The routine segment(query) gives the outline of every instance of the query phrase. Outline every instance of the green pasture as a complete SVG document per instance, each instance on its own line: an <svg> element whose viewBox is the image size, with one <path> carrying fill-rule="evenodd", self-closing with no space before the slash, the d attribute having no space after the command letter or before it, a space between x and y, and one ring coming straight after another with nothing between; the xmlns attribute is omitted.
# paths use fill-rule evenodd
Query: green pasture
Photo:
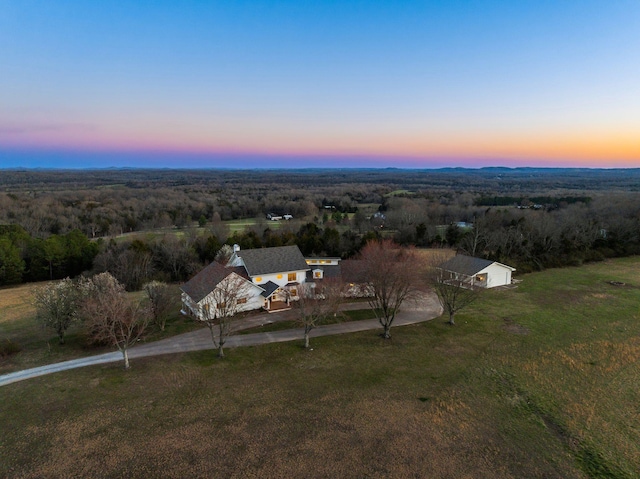
<svg viewBox="0 0 640 479"><path fill-rule="evenodd" d="M297 342L227 350L225 361L209 351L133 360L130 372L115 364L78 369L0 387L0 424L4 425L0 443L0 477L298 477L571 478L637 478L640 463L640 258L626 258L575 268L557 269L522 276L523 282L514 290L490 290L457 316L457 326L449 327L444 317L417 325L392 329L392 341L383 341L374 331L313 339L313 351L304 351Z"/></svg>
<svg viewBox="0 0 640 479"><path fill-rule="evenodd" d="M179 238L189 235L200 235L205 234L208 230L207 225L201 228L197 223L193 223L193 225L182 228L168 227L137 231L115 236L116 241L130 240L137 236L151 239L166 235L173 235ZM283 221L271 221L267 220L262 217L257 217L253 218L242 219L223 221L229 228L229 234L236 232L242 232L247 228L260 224L264 229L268 228L276 230L282 227L282 225L289 222Z"/></svg>
<svg viewBox="0 0 640 479"><path fill-rule="evenodd" d="M416 193L412 191L405 189L398 189L385 194L386 197L401 196L415 195Z"/></svg>

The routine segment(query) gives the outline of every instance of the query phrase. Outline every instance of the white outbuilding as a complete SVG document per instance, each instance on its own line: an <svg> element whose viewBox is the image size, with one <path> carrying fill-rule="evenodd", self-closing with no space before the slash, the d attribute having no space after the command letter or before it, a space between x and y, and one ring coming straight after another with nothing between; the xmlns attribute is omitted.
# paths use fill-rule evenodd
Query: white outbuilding
<svg viewBox="0 0 640 479"><path fill-rule="evenodd" d="M516 269L507 265L494 261L463 255L457 255L439 266L439 268L446 276L460 280L472 286L482 288L491 288L499 286L510 285L512 282L512 274Z"/></svg>

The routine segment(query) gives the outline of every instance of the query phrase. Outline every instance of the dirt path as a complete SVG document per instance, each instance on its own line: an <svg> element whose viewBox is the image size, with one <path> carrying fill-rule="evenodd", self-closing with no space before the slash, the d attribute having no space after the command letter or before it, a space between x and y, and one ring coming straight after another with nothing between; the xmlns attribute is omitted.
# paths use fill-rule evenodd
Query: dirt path
<svg viewBox="0 0 640 479"><path fill-rule="evenodd" d="M199 330L186 333L162 340L137 346L129 350L129 358L136 358L191 351L213 349L213 345L208 327ZM35 377L76 368L113 362L122 361L122 355L119 351L57 363L15 372L0 376L0 386ZM436 296L431 293L424 293L414 300L407 302L395 319L394 327L427 321L442 315L442 310ZM225 348L231 348L297 340L302 341L303 329L290 329L288 330L229 336L225 344ZM311 337L315 337L349 333L377 329L381 327L376 319L340 323L322 326L312 330ZM263 325L270 322L280 321L294 318L295 310L272 314L266 313L241 320L236 325L234 332ZM345 310L363 309L366 305L362 303L350 303L343 306Z"/></svg>

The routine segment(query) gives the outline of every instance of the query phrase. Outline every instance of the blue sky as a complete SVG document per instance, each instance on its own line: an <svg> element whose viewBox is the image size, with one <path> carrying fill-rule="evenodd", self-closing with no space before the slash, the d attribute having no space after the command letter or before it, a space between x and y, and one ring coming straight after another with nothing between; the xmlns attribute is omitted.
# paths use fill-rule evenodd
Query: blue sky
<svg viewBox="0 0 640 479"><path fill-rule="evenodd" d="M253 167L263 160L280 165L394 166L411 167L508 165L512 166L640 166L640 3L636 1L510 2L487 1L409 2L315 2L293 1L208 2L3 1L0 12L0 167L29 166L174 166L215 167L233 163L240 167Z"/></svg>

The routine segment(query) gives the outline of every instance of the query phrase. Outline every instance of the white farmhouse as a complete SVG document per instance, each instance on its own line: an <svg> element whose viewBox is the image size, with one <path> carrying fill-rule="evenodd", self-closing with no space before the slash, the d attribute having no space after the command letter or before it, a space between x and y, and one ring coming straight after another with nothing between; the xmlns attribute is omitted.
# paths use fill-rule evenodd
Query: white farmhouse
<svg viewBox="0 0 640 479"><path fill-rule="evenodd" d="M448 277L463 281L471 286L483 288L491 288L499 286L508 285L512 284L512 272L514 272L515 268L493 261L462 255L457 255L439 266L439 269L443 271Z"/></svg>
<svg viewBox="0 0 640 479"><path fill-rule="evenodd" d="M241 292L237 308L238 312L263 308L269 311L281 310L289 307L290 301L298 299L298 286L306 281L307 273L311 269L297 246L290 246L242 250L235 244L233 253L226 266L213 262L181 287L182 291L183 314L192 315L200 319L213 308L217 308L216 299L221 297L220 293L231 281Z"/></svg>
<svg viewBox="0 0 640 479"><path fill-rule="evenodd" d="M310 269L297 245L289 246L242 250L236 245L227 266L244 268L251 281L265 290L262 295L265 299L264 309L270 310L275 307L283 307L283 303L287 304L289 300L298 298L297 286L306 281L306 273Z"/></svg>
<svg viewBox="0 0 640 479"><path fill-rule="evenodd" d="M252 283L243 268L227 268L218 262L212 262L181 287L182 293L182 314L193 316L200 320L214 312L219 307L218 303L224 295L228 287L233 286L238 292L237 298L233 298L237 304L237 312L252 310L262 307L263 303L261 295L263 289Z"/></svg>

